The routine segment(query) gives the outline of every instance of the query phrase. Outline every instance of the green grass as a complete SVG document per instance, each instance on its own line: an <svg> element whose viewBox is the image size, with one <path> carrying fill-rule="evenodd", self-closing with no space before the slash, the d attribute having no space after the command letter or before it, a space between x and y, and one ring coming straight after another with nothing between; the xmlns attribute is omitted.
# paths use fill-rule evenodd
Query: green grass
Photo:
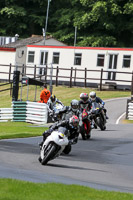
<svg viewBox="0 0 133 200"><path fill-rule="evenodd" d="M74 185L70 185L51 183L44 184L38 183L39 184L22 181L9 179L0 179L0 200L133 200L133 194L124 193L116 192L110 192L97 190L82 186Z"/></svg>
<svg viewBox="0 0 133 200"><path fill-rule="evenodd" d="M0 125L0 139L17 138L31 137L38 136L42 135L42 133L48 128L44 127L39 127L35 125L34 126L33 128L32 125L28 123L22 122L1 122Z"/></svg>
<svg viewBox="0 0 133 200"><path fill-rule="evenodd" d="M52 183L42 184L38 184L22 181L10 179L0 179L0 200L133 200L133 194L121 193L115 192L111 192L95 190L90 188L76 185L68 185ZM105 99L121 97L128 97L131 93L128 91L98 91L94 89L84 88L76 88L78 87L72 88L64 87L58 86L60 87L53 87L53 93L58 98L66 105L70 105L71 99L79 99L80 92L84 92L88 93L93 90L96 91L97 95L98 96L105 100ZM28 123L22 122L6 122L4 123L0 123L0 139L8 138L31 137L36 136L40 136L48 128L42 127L32 127L32 125ZM0 101L0 108L6 108L11 107L12 98L9 91L1 92ZM34 101L35 87L30 85L29 90L28 100ZM27 86L23 90L23 95L22 97L23 101L27 101ZM43 88L39 87L37 89L37 97L36 101L38 101L40 93ZM19 100L21 90L19 92Z"/></svg>
<svg viewBox="0 0 133 200"><path fill-rule="evenodd" d="M57 87L53 86L53 94L55 94L57 98L61 100L64 104L65 105L70 105L70 103L72 99L76 99L79 100L80 93L84 92L89 94L90 91L94 90L100 98L105 99L103 100L107 99L121 97L127 97L131 96L131 92L129 91L98 91L97 89L83 88L75 87L71 88L63 86L59 86ZM10 97L10 91L0 92L0 108L4 108L11 107L12 97L11 95ZM30 101L34 101L35 93L35 86L30 85L29 88L28 100ZM25 87L23 87L22 94L22 100L25 101L27 100L27 86ZM40 95L40 93L42 89L42 87L38 86L37 88L36 101L39 101ZM21 87L19 90L19 94L18 99L20 99L21 93ZM0 87L0 89L5 89L8 87L6 86L2 86L4 87Z"/></svg>
<svg viewBox="0 0 133 200"><path fill-rule="evenodd" d="M53 94L55 94L57 98L61 100L64 104L65 105L70 105L71 100L74 99L80 99L79 97L81 92L84 92L89 94L89 92L93 90L96 91L97 95L98 96L105 100L106 99L121 97L126 97L130 96L130 92L128 91L99 91L95 89L86 88L82 88L74 87L72 88L60 86L56 87L54 85L53 90ZM13 138L26 137L30 137L42 135L46 128L42 127L31 127L31 124L26 123L14 122L5 122L1 123L0 124L0 139ZM12 97L11 95L10 97L10 91L4 91L6 92L1 92L0 101L0 108L6 108L11 107ZM29 89L28 100L33 101L34 101L35 91L35 86L29 86ZM22 97L23 101L26 101L27 99L27 86L25 87L23 87L22 93ZM40 93L42 89L43 88L38 86L37 89L36 101L40 101L39 100ZM18 99L20 99L21 89L21 87L19 91L19 95ZM4 86L0 89L5 89L10 86Z"/></svg>

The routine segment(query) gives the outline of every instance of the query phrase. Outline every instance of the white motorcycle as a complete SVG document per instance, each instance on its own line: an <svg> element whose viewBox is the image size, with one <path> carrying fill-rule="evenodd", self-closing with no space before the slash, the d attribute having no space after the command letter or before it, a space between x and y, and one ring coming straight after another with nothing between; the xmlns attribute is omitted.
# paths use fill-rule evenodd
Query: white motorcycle
<svg viewBox="0 0 133 200"><path fill-rule="evenodd" d="M59 156L60 156L60 155L68 144L69 142L68 138L67 137L67 132L68 132L66 128L62 127L59 127L58 130L53 131L50 136L47 137L42 146L40 150L40 154L39 161L40 161L42 165L46 165L49 161L54 159Z"/></svg>

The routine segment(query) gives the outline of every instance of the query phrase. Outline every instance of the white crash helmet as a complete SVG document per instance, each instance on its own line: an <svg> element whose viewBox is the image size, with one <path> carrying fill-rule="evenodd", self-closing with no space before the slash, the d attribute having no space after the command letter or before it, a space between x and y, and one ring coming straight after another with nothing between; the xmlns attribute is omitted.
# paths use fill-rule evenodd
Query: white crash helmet
<svg viewBox="0 0 133 200"><path fill-rule="evenodd" d="M90 100L91 99L93 101L97 100L96 99L96 92L92 91L89 93Z"/></svg>
<svg viewBox="0 0 133 200"><path fill-rule="evenodd" d="M79 108L79 101L75 99L74 98L71 102L71 108L73 112L76 112Z"/></svg>

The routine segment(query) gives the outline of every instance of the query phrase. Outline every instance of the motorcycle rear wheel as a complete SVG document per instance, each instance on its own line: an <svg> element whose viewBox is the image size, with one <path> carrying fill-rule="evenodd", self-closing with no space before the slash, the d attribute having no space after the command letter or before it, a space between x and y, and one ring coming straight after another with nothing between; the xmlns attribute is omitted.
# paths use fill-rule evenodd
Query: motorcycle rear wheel
<svg viewBox="0 0 133 200"><path fill-rule="evenodd" d="M46 165L48 161L52 159L55 151L56 151L56 145L52 143L50 143L48 149L49 147L49 149L44 156L44 157L41 162L42 165Z"/></svg>

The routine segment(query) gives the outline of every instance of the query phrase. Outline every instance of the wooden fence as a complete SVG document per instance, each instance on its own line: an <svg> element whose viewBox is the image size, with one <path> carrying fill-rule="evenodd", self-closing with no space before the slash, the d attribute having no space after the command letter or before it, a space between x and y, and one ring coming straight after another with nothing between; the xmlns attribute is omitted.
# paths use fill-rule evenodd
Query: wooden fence
<svg viewBox="0 0 133 200"><path fill-rule="evenodd" d="M58 67L53 67L53 73L52 80L53 78L53 82L57 87L60 83L60 79L62 79L66 81L66 84L63 80L63 85L67 84L70 87L77 86L76 83L80 81L82 82L82 86L83 87L88 87L88 83L92 82L97 84L97 85L99 88L99 90L103 90L105 84L106 82L106 86L113 86L115 89L115 83L118 82L116 83L122 82L123 84L127 84L127 82L130 87L131 85L131 93L133 96L133 72L126 72L118 71L114 72L113 70L103 70L103 68L99 70L90 70L86 68L82 69L72 68L74 67L68 68L60 68L57 66ZM10 84L10 90L12 89L13 71L17 69L20 70L21 76L27 76L32 78L41 80L45 82L48 82L51 76L49 72L51 69L51 67L46 66L42 68L41 69L43 69L44 73L39 75L36 71L40 69L41 68L36 65L34 66L24 66L26 65L18 66L17 68L13 65L9 64L11 65L0 65L0 69L1 67L7 70L0 72L0 76L6 73L7 77L6 81L8 82L7 84L11 83ZM110 73L123 74L128 76L131 78L121 79L109 80L103 75L106 73ZM92 77L91 73L95 74L96 75ZM66 75L60 75L61 72ZM77 85L80 86L81 86L81 85Z"/></svg>

